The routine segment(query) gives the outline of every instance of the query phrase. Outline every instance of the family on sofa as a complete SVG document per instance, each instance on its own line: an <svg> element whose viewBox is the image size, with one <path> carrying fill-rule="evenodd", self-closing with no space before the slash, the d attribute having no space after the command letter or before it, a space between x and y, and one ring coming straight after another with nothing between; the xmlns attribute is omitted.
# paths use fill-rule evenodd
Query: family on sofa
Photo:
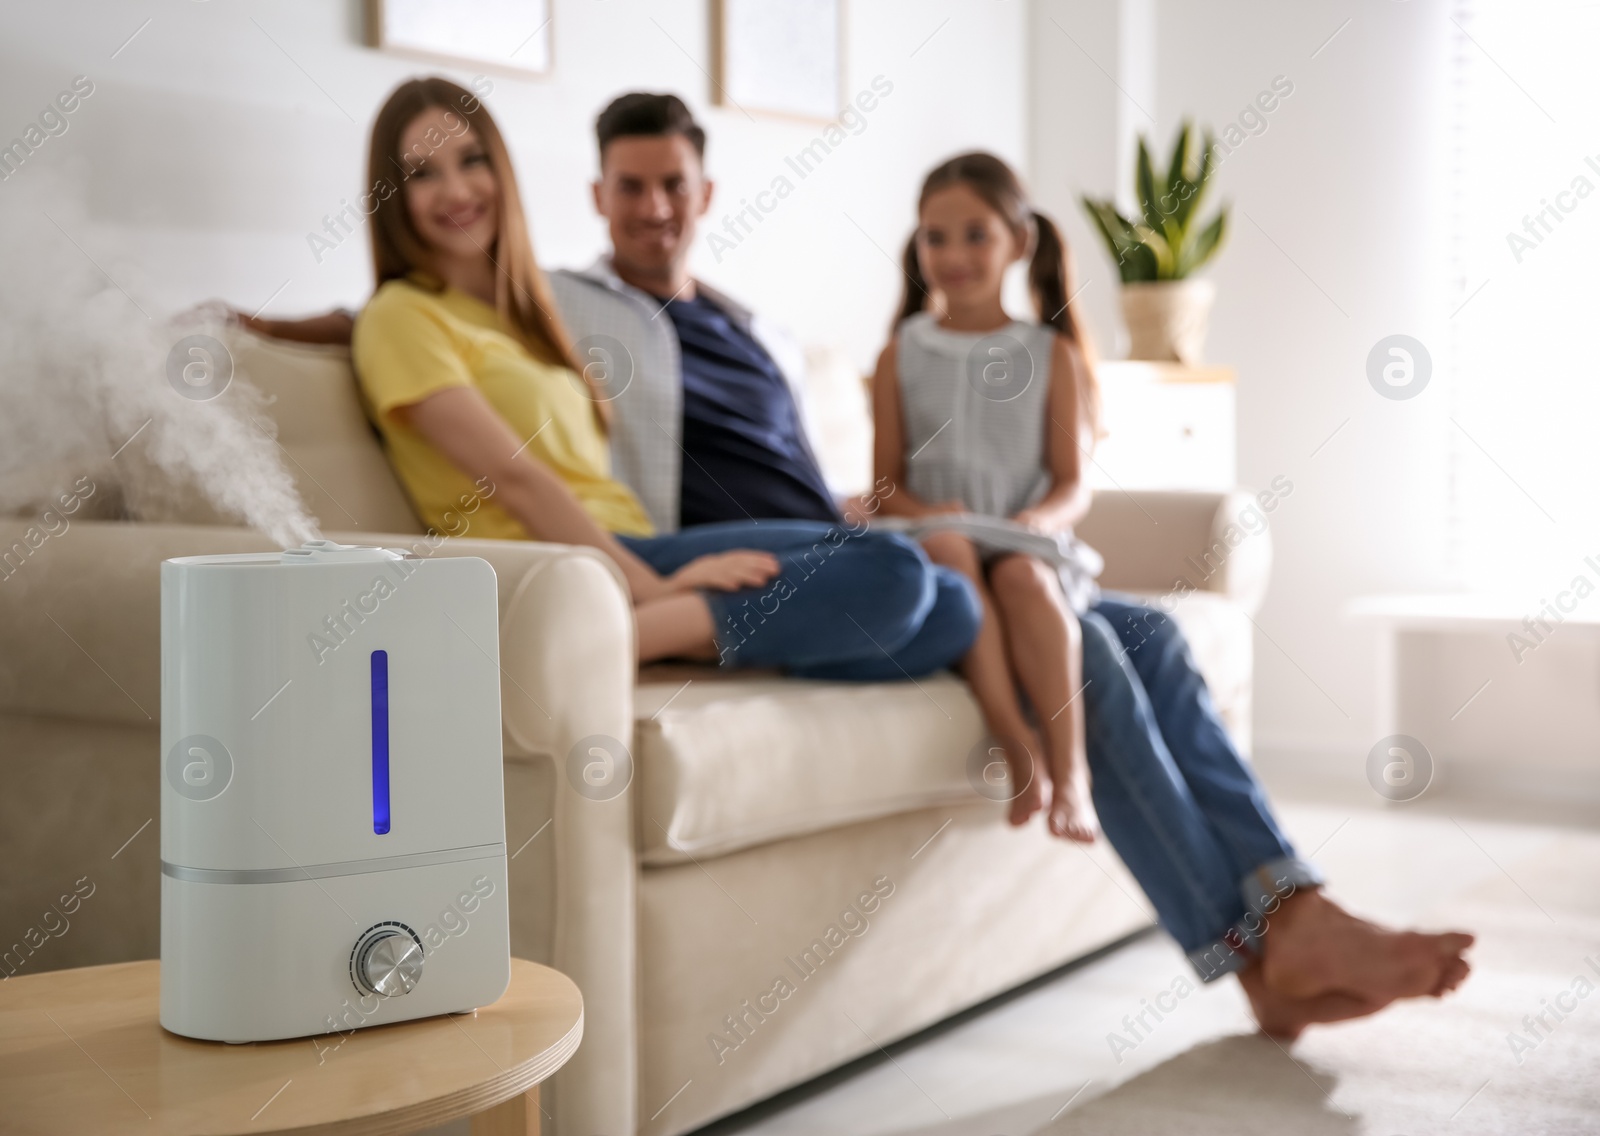
<svg viewBox="0 0 1600 1136"><path fill-rule="evenodd" d="M862 499L835 502L807 440L795 393L802 356L761 317L689 275L689 251L714 189L703 168L706 135L677 96L630 92L611 102L596 121L600 169L593 202L609 225L612 249L587 269L544 274L535 260L507 147L478 96L440 77L404 82L377 113L368 157L372 184L404 175L369 215L376 290L364 310L293 321L238 318L260 334L350 344L363 402L422 521L434 526L463 494L481 495L473 536L590 545L618 564L635 608L639 660L686 659L845 681L907 681L954 666L970 683L1011 781L1010 823L1022 825L1039 811L1057 836L1091 842L1103 830L1204 982L1236 973L1264 1032L1290 1039L1311 1024L1369 1015L1399 998L1444 995L1467 977L1470 934L1391 931L1355 918L1325 896L1319 871L1295 853L1253 773L1229 739L1177 625L1162 612L1094 588L1094 555L1071 537L1091 500L1080 473L1098 432L1094 355L1076 304L1066 243L1000 158L977 152L952 157L925 178L904 257L905 294L874 378L876 490ZM1025 260L1036 319L1014 321L1001 306L1001 277Z"/></svg>

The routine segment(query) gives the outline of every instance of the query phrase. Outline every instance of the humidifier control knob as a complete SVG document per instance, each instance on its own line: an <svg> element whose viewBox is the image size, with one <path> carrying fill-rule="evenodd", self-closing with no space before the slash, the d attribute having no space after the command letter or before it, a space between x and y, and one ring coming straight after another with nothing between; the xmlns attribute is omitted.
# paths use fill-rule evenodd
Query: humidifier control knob
<svg viewBox="0 0 1600 1136"><path fill-rule="evenodd" d="M397 997L408 993L415 988L420 979L424 961L424 951L410 930L395 926L376 929L363 938L358 947L354 967L359 984L384 997Z"/></svg>

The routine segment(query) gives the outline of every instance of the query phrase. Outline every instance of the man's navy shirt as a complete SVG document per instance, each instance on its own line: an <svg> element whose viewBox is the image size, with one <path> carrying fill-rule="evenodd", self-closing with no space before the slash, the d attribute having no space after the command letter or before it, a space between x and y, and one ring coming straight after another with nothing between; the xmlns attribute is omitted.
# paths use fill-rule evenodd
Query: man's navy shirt
<svg viewBox="0 0 1600 1136"><path fill-rule="evenodd" d="M778 367L756 340L701 294L692 299L667 301L666 310L676 328L681 348L683 403L680 527L734 520L782 518L835 522L842 519L805 441L793 394Z"/></svg>

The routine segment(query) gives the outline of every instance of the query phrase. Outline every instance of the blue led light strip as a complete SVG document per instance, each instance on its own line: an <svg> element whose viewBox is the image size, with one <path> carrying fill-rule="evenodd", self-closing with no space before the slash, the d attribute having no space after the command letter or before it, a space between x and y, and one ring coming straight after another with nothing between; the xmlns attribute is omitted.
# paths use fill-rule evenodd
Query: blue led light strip
<svg viewBox="0 0 1600 1136"><path fill-rule="evenodd" d="M376 834L388 834L391 825L390 804L389 752L389 702L388 657L386 651L376 650L371 653L371 711L373 810L373 829Z"/></svg>

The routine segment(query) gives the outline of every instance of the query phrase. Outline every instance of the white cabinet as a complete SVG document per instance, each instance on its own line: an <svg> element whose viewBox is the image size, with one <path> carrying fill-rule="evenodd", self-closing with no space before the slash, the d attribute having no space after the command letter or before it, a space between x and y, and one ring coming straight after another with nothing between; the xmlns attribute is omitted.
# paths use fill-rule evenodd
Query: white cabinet
<svg viewBox="0 0 1600 1136"><path fill-rule="evenodd" d="M1236 486L1235 401L1235 373L1227 367L1192 367L1171 363L1118 360L1099 363L1097 367L1102 393L1102 437L1086 472L1088 482L1093 488L1226 490Z"/></svg>

